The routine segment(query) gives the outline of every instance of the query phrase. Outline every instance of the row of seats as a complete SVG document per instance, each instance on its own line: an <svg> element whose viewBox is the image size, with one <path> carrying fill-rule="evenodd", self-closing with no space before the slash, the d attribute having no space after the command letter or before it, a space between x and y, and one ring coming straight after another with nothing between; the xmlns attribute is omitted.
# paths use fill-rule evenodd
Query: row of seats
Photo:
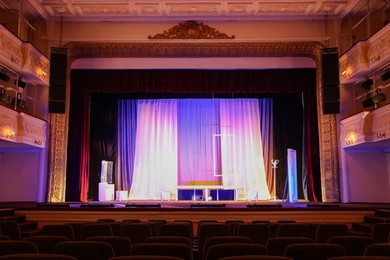
<svg viewBox="0 0 390 260"><path fill-rule="evenodd" d="M283 256L286 248L291 244L313 243L311 244L328 243L341 245L346 251L346 255L362 255L367 246L381 241L368 237L353 236L349 234L347 224L314 224L292 223L267 223L263 222L247 223L240 221L231 221L223 223L215 221L201 221L198 225L195 238L192 223L188 221L178 222L169 222L161 220L155 220L143 222L137 220L115 221L106 219L90 223L71 223L63 225L46 225L42 227L42 236L35 236L26 239L34 243L39 247L52 247L48 249L39 248L39 253L52 253L53 248L60 242L85 241L107 242L112 246L115 256L128 255L136 248L135 252L150 244L167 243L183 244L190 249L190 253L198 259L208 259L207 255L210 247L217 244L234 243L261 245L265 248L268 255ZM379 225L382 229L382 239L388 242L389 232L386 225ZM328 240L336 235L334 242ZM273 232L272 227L278 227ZM147 244L138 246L138 244Z"/></svg>
<svg viewBox="0 0 390 260"><path fill-rule="evenodd" d="M217 260L235 256L239 257L248 256L266 256L270 259L280 257L286 257L296 260L326 260L332 257L345 256L350 256L345 248L339 244L325 243L300 243L287 245L282 256L274 256L270 255L265 246L248 242L241 242L217 243L209 246L205 255L201 259L208 260ZM79 260L87 260L91 259L98 260L105 260L120 256L115 254L113 246L109 243L98 241L72 241L60 242L55 245L52 253L41 253L36 245L30 241L13 241L0 241L0 252L2 256L17 254L36 254L36 257L54 254L72 256ZM132 252L127 255L122 256L123 258L131 256L168 256L186 260L193 260L194 257L188 245L177 243L140 243L132 247ZM390 243L378 243L367 246L363 254L357 256L390 256Z"/></svg>

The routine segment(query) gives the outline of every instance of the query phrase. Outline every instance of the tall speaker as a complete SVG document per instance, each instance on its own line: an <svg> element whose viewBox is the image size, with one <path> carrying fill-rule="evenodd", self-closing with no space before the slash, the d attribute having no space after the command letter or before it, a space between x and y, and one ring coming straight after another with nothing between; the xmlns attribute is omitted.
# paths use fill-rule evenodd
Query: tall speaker
<svg viewBox="0 0 390 260"><path fill-rule="evenodd" d="M50 63L49 100L49 113L65 113L66 93L66 84L67 62L67 48L56 48L52 47L51 50Z"/></svg>
<svg viewBox="0 0 390 260"><path fill-rule="evenodd" d="M322 92L323 114L335 114L340 113L340 104L339 73L338 48L326 48L321 50L322 52L321 56L322 66Z"/></svg>

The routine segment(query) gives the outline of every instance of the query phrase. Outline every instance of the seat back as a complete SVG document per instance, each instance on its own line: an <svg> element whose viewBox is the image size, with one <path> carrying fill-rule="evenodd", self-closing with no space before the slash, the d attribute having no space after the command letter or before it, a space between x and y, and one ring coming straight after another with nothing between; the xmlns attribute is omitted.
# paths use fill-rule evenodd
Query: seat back
<svg viewBox="0 0 390 260"><path fill-rule="evenodd" d="M121 225L121 231L120 235L129 238L133 246L136 244L140 243L144 243L146 238L153 236L152 231L152 229L149 223L128 223L130 224L125 224Z"/></svg>
<svg viewBox="0 0 390 260"><path fill-rule="evenodd" d="M371 238L377 242L378 243L387 243L389 242L390 230L390 223L378 223L374 224L371 230Z"/></svg>
<svg viewBox="0 0 390 260"><path fill-rule="evenodd" d="M160 256L154 255L134 255L130 256L127 256L115 257L108 259L111 260L186 260L180 257L167 256L163 256L159 255Z"/></svg>
<svg viewBox="0 0 390 260"><path fill-rule="evenodd" d="M319 224L316 231L315 240L316 243L326 243L330 237L337 236L342 236L349 235L348 226L345 224L330 223L326 223L324 224Z"/></svg>
<svg viewBox="0 0 390 260"><path fill-rule="evenodd" d="M20 253L35 253L37 254L39 252L37 247L33 242L20 240L3 240L5 241L0 241L0 255L6 255Z"/></svg>
<svg viewBox="0 0 390 260"><path fill-rule="evenodd" d="M133 255L150 255L167 256L180 257L187 260L192 260L193 256L191 248L187 245L179 243L139 243L133 246Z"/></svg>
<svg viewBox="0 0 390 260"><path fill-rule="evenodd" d="M276 235L278 237L306 237L311 238L311 233L309 227L304 223L279 223Z"/></svg>
<svg viewBox="0 0 390 260"><path fill-rule="evenodd" d="M229 236L230 232L229 225L228 225L224 223L220 223L204 222L198 226L198 232L197 236L198 246L198 251L199 257L203 257L201 256L204 255L203 247L206 240L211 237L222 236Z"/></svg>
<svg viewBox="0 0 390 260"><path fill-rule="evenodd" d="M61 242L56 245L54 249L54 253L59 254L74 256L79 260L88 260L92 259L97 260L106 260L114 256L114 252L112 247L109 243L98 241L69 241L67 242Z"/></svg>
<svg viewBox="0 0 390 260"><path fill-rule="evenodd" d="M42 228L42 235L46 235L61 236L67 237L69 241L71 241L75 240L75 237L73 229L71 225L63 224L58 224L60 225L54 224L50 224L52 225L44 225Z"/></svg>
<svg viewBox="0 0 390 260"><path fill-rule="evenodd" d="M162 236L180 236L189 238L191 241L193 238L193 230L192 223L186 222L172 222L168 223L162 224L160 226L159 235Z"/></svg>
<svg viewBox="0 0 390 260"><path fill-rule="evenodd" d="M331 257L338 256L346 256L346 250L341 246L336 244L318 243L306 243L304 244L293 244L288 246L285 251L284 256L290 257L296 260L326 260Z"/></svg>
<svg viewBox="0 0 390 260"><path fill-rule="evenodd" d="M14 221L2 221L4 222L0 222L0 225L1 235L4 235L8 237L12 240L20 240L21 238L21 231L18 222Z"/></svg>
<svg viewBox="0 0 390 260"><path fill-rule="evenodd" d="M77 258L72 256L62 255L58 254L54 254L38 253L40 254L32 253L22 253L20 254L14 254L2 256L0 258L2 260L49 260L77 260Z"/></svg>
<svg viewBox="0 0 390 260"><path fill-rule="evenodd" d="M179 243L187 245L191 248L192 248L192 242L189 238L180 236L154 236L146 238L145 243Z"/></svg>
<svg viewBox="0 0 390 260"><path fill-rule="evenodd" d="M97 236L95 237L90 237L85 240L88 241L97 241L109 243L112 247L114 251L115 256L126 256L131 255L132 249L132 244L129 238L120 236Z"/></svg>
<svg viewBox="0 0 390 260"><path fill-rule="evenodd" d="M333 257L327 259L329 260L390 260L390 256L342 256L338 257Z"/></svg>
<svg viewBox="0 0 390 260"><path fill-rule="evenodd" d="M204 260L206 258L206 254L210 246L218 244L233 243L248 243L248 244L252 243L252 241L249 237L237 236L220 236L216 237L211 237L207 239L206 240L203 247L203 258Z"/></svg>
<svg viewBox="0 0 390 260"><path fill-rule="evenodd" d="M216 244L209 247L206 253L206 257L205 260L216 260L224 257L233 256L256 255L267 255L267 252L265 246L259 244L239 243L225 243L223 244Z"/></svg>
<svg viewBox="0 0 390 260"><path fill-rule="evenodd" d="M283 256L285 251L288 246L294 244L313 243L313 241L311 238L303 237L272 237L274 238L269 238L266 244L268 255L281 256Z"/></svg>
<svg viewBox="0 0 390 260"><path fill-rule="evenodd" d="M344 247L346 251L348 256L361 256L363 255L366 248L370 245L374 244L375 242L372 238L368 237L358 236L335 236L328 239L328 243L340 245Z"/></svg>
<svg viewBox="0 0 390 260"><path fill-rule="evenodd" d="M240 236L248 237L251 238L252 242L258 244L265 245L267 241L269 238L269 229L268 224L264 223L240 223L242 224L237 224L236 231L235 235Z"/></svg>
<svg viewBox="0 0 390 260"><path fill-rule="evenodd" d="M280 256L259 255L243 255L245 256L240 255L242 256L237 256L225 257L218 259L221 260L295 260L293 259L288 257Z"/></svg>
<svg viewBox="0 0 390 260"><path fill-rule="evenodd" d="M364 252L364 255L367 256L390 256L390 243L378 243L376 244L368 245Z"/></svg>
<svg viewBox="0 0 390 260"><path fill-rule="evenodd" d="M54 248L58 243L68 241L70 240L67 237L61 236L43 235L39 235L37 236L33 236L23 239L26 241L30 241L34 243L37 246L39 253L44 253L49 254L54 253Z"/></svg>
<svg viewBox="0 0 390 260"><path fill-rule="evenodd" d="M81 234L81 240L85 240L90 237L101 236L113 236L113 232L111 227L109 223L106 223L100 222L98 223L92 223L86 224L81 227L80 236Z"/></svg>

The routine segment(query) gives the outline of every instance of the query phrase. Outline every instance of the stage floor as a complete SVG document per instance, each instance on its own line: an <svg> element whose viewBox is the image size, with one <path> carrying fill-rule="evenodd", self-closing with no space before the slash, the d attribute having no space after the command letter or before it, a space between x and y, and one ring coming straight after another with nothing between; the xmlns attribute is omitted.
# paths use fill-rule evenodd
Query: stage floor
<svg viewBox="0 0 390 260"><path fill-rule="evenodd" d="M329 223L345 223L349 225L359 222L363 222L365 216L374 214L376 209L381 208L390 209L390 204L370 203L314 203L301 200L295 203L278 200L273 201L104 201L76 202L47 203L21 202L0 202L0 208L14 208L17 215L26 215L28 220L37 221L40 227L47 224L56 224L74 222L96 221L98 219L113 219L117 221L128 219L138 219L142 221L161 219L169 221L190 220L196 225L200 220L216 220L221 222L231 220L241 220L248 222L259 220L266 220L272 222L291 220L308 223L318 222Z"/></svg>

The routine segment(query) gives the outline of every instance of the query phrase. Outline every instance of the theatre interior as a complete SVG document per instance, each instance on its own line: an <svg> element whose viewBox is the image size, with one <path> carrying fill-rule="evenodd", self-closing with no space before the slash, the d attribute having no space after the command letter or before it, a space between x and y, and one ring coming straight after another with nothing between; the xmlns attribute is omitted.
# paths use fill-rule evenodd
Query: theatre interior
<svg viewBox="0 0 390 260"><path fill-rule="evenodd" d="M0 0L0 259L237 259L356 259L390 259L390 0L195 0L191 1L165 0ZM33 244L32 252L13 245L15 241Z"/></svg>

